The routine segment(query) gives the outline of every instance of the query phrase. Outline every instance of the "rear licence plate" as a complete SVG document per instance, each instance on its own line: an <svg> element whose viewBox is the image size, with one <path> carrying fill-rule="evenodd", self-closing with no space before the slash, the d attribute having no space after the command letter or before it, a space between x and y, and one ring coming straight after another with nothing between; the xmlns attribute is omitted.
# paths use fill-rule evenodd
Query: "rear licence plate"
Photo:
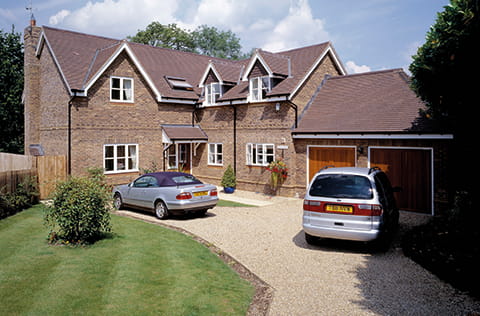
<svg viewBox="0 0 480 316"><path fill-rule="evenodd" d="M208 195L208 191L201 191L199 192L194 192L193 194L195 197L204 196Z"/></svg>
<svg viewBox="0 0 480 316"><path fill-rule="evenodd" d="M353 213L353 208L352 206L334 205L326 205L325 210L328 211L332 212L349 213Z"/></svg>

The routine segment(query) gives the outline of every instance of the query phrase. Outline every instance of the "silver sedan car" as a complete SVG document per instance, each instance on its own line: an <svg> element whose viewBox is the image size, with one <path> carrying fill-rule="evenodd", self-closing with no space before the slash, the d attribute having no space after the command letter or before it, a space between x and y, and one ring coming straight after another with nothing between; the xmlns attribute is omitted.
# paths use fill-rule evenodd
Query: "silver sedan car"
<svg viewBox="0 0 480 316"><path fill-rule="evenodd" d="M114 204L117 210L124 206L139 209L154 211L156 216L160 219L165 219L171 214L178 214L195 213L199 215L204 215L208 209L215 207L218 201L218 194L216 186L203 183L190 174L178 172L156 172L142 175L131 183L117 186L113 190Z"/></svg>

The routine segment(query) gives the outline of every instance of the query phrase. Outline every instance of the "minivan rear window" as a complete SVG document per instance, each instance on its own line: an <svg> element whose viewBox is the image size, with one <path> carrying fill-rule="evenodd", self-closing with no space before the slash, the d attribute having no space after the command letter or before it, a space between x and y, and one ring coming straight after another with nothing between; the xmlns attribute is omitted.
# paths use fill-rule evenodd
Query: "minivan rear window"
<svg viewBox="0 0 480 316"><path fill-rule="evenodd" d="M371 183L367 177L355 175L335 174L325 174L317 176L311 186L309 193L312 196L324 197L339 198L366 199L373 199L373 193Z"/></svg>

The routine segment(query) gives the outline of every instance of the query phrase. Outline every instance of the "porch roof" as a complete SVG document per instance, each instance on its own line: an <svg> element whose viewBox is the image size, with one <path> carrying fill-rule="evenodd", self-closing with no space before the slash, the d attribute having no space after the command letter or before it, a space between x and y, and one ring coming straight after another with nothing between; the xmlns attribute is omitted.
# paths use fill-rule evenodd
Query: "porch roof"
<svg viewBox="0 0 480 316"><path fill-rule="evenodd" d="M194 126L190 125L162 125L164 139L164 143L172 143L176 141L199 142L203 142L208 141L208 137L206 133L197 125Z"/></svg>

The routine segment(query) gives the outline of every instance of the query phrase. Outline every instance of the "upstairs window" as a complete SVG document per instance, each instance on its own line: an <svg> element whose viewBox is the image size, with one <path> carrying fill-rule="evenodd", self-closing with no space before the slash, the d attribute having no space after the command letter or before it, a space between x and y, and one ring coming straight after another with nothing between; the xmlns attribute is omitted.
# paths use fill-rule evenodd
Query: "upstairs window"
<svg viewBox="0 0 480 316"><path fill-rule="evenodd" d="M264 99L267 93L271 91L272 87L272 82L271 78L267 76L262 76L264 77L259 77L251 78L249 84L250 96L250 100L253 101L260 101Z"/></svg>
<svg viewBox="0 0 480 316"><path fill-rule="evenodd" d="M205 86L205 104L208 105L212 105L216 103L219 98L223 95L223 91L222 84L221 84L217 82L215 83L211 83Z"/></svg>
<svg viewBox="0 0 480 316"><path fill-rule="evenodd" d="M111 77L110 94L110 100L117 102L133 102L133 79L129 78L117 77Z"/></svg>

